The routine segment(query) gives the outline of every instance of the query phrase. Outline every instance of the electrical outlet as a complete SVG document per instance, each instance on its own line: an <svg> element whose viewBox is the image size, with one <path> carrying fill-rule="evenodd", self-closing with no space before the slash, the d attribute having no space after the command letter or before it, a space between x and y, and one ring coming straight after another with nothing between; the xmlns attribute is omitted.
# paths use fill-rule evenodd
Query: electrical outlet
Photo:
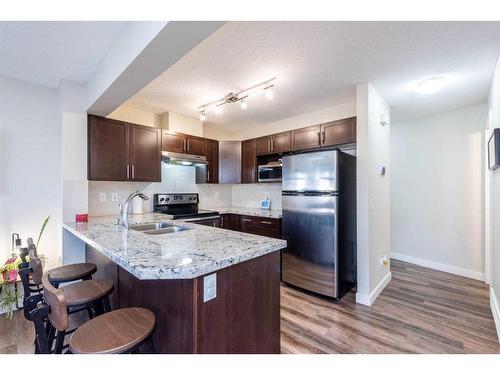
<svg viewBox="0 0 500 375"><path fill-rule="evenodd" d="M115 191L113 194L112 192L112 201L114 202L118 201L118 195Z"/></svg>
<svg viewBox="0 0 500 375"><path fill-rule="evenodd" d="M106 193L102 192L99 194L99 198L100 202L106 202Z"/></svg>
<svg viewBox="0 0 500 375"><path fill-rule="evenodd" d="M216 288L217 290L216 281L216 273L213 273L213 274L205 276L203 280L203 302L206 302L215 298L216 298Z"/></svg>
<svg viewBox="0 0 500 375"><path fill-rule="evenodd" d="M379 268L388 267L390 262L388 256L384 255L380 257L380 259Z"/></svg>
<svg viewBox="0 0 500 375"><path fill-rule="evenodd" d="M369 201L369 209L373 211L374 209L375 211L375 202L374 198L370 198Z"/></svg>

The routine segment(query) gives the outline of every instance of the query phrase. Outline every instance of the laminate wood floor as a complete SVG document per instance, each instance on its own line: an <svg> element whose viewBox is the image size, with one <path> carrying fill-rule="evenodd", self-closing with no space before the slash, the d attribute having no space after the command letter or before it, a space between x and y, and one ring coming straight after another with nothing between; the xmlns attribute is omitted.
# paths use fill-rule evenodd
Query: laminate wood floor
<svg viewBox="0 0 500 375"><path fill-rule="evenodd" d="M392 280L371 307L355 304L355 293L350 292L337 303L287 286L281 288L281 343L282 353L500 353L495 327L489 304L489 287L482 282L393 260L391 264Z"/></svg>
<svg viewBox="0 0 500 375"><path fill-rule="evenodd" d="M500 353L494 324L489 305L489 288L481 282L397 261L391 261L392 280L371 307L355 304L355 293L349 293L337 303L287 286L281 287L281 341L282 353ZM7 321L4 316L0 316L0 353L33 353L34 330L32 323L25 320L22 313L16 312L13 321Z"/></svg>

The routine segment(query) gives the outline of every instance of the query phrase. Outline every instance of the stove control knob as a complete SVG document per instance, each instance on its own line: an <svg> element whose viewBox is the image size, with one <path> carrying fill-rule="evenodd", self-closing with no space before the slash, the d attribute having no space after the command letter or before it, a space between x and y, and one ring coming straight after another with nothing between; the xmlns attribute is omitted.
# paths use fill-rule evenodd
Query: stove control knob
<svg viewBox="0 0 500 375"><path fill-rule="evenodd" d="M171 199L167 197L165 200L165 201L169 201Z"/></svg>
<svg viewBox="0 0 500 375"><path fill-rule="evenodd" d="M164 198L160 198L160 200L158 201L163 202L164 200Z"/></svg>

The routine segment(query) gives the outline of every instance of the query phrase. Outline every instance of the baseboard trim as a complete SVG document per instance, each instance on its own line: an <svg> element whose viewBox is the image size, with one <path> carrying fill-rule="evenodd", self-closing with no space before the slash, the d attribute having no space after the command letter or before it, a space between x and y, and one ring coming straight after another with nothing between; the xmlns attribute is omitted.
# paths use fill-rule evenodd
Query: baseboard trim
<svg viewBox="0 0 500 375"><path fill-rule="evenodd" d="M461 276L481 281L485 281L485 274L483 273L445 264L431 261L402 254L398 253L391 253L390 255L391 259L398 260L417 265Z"/></svg>
<svg viewBox="0 0 500 375"><path fill-rule="evenodd" d="M392 278L392 274L393 273L389 272L369 295L368 294L360 293L356 293L356 303L362 304L367 306L371 306L383 290L388 284L391 280Z"/></svg>
<svg viewBox="0 0 500 375"><path fill-rule="evenodd" d="M492 287L490 287L490 306L494 320L495 326L496 326L497 336L499 342L500 344L500 306L497 299L494 291Z"/></svg>

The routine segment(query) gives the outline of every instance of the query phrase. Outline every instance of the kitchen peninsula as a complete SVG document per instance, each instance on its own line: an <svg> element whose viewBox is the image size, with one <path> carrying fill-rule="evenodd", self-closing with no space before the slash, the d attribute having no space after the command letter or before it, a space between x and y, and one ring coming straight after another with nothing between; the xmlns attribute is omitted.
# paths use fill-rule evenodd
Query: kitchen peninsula
<svg viewBox="0 0 500 375"><path fill-rule="evenodd" d="M67 223L63 224L65 241L84 242L85 260L97 264L98 270L94 278L111 278L116 286L111 298L111 303L114 308L137 306L149 308L155 313L157 324L153 338L156 351L162 353L280 353L280 250L286 247L287 241L217 228L168 220L161 214L130 215L130 229L116 225L113 217L90 218L89 223ZM152 235L140 230L134 223L149 223L153 222L176 227L176 231ZM65 246L65 252L78 251L78 247ZM64 254L64 258L75 258L79 254Z"/></svg>

